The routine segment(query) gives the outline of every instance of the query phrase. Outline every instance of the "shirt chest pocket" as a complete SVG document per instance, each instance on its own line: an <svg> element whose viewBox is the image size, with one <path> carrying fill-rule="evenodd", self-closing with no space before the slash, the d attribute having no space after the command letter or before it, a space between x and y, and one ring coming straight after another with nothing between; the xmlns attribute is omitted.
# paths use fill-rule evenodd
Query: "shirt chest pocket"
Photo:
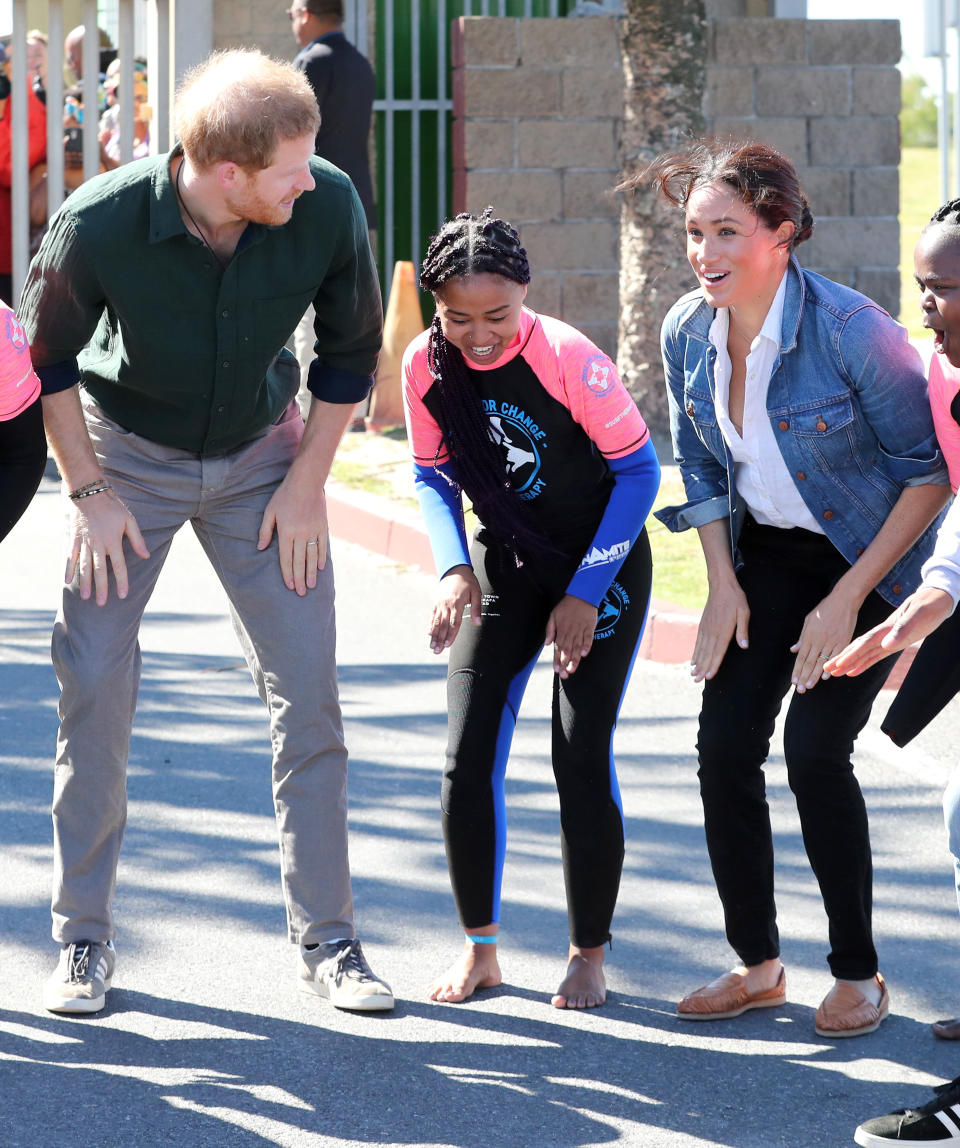
<svg viewBox="0 0 960 1148"><path fill-rule="evenodd" d="M850 465L852 444L856 418L853 401L848 393L823 400L820 404L797 411L789 412L774 420L774 426L780 431L789 431L800 440L801 446L812 451L827 467L845 468Z"/></svg>
<svg viewBox="0 0 960 1148"><path fill-rule="evenodd" d="M243 343L250 343L257 351L268 351L275 355L287 341L304 313L311 300L309 296L294 295L275 298L264 298L253 300L252 321L248 330L243 332Z"/></svg>
<svg viewBox="0 0 960 1148"><path fill-rule="evenodd" d="M714 403L711 396L687 391L683 398L685 412L699 438L715 457L722 460L724 456L722 437L717 421Z"/></svg>

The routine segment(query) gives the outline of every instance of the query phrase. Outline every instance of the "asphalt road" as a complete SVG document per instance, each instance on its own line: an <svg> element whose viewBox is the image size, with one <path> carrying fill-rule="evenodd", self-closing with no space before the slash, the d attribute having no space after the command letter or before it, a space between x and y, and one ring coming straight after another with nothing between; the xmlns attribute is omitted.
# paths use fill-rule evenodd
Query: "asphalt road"
<svg viewBox="0 0 960 1148"><path fill-rule="evenodd" d="M143 629L144 675L129 774L130 817L117 894L119 969L105 1011L88 1019L63 1020L41 1010L38 989L56 959L49 936L50 796L57 691L47 652L60 568L60 508L53 484L46 482L27 517L0 548L0 662L0 1148L33 1148L45 1144L241 1146L425 1145L429 1148L552 1145L722 1146L754 1148L848 1145L859 1120L926 1097L928 1085L960 1073L960 1048L933 1041L927 1023L960 1010L960 932L939 807L960 719L956 702L909 752L895 750L873 726L862 738L857 764L871 811L876 863L876 931L894 1014L873 1036L834 1043L814 1036L813 1013L827 987L825 924L779 756L768 771L778 850L778 892L790 1004L723 1023L693 1026L674 1017L675 1000L730 964L704 848L692 750L699 690L681 667L638 663L617 734L629 848L607 977L613 993L605 1007L588 1014L559 1012L547 1003L562 971L566 939L554 789L547 759L549 671L541 665L532 679L508 774L510 825L501 949L506 984L462 1006L431 1004L423 988L460 947L440 840L437 793L444 740L443 664L426 649L424 634L432 583L348 546L337 546L341 687L351 758L352 860L361 936L372 964L393 986L399 1001L392 1015L349 1015L294 990L294 954L284 939L264 714L239 655L215 580L188 531L178 540Z"/></svg>

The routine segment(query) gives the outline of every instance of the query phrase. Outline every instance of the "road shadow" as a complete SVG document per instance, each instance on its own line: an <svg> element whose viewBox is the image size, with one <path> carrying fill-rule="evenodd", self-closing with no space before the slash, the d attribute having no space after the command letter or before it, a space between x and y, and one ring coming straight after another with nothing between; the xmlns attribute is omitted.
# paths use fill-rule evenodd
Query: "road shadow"
<svg viewBox="0 0 960 1148"><path fill-rule="evenodd" d="M631 711L618 726L618 765L624 797L627 856L609 966L611 1001L595 1014L559 1013L547 1004L566 937L555 788L546 755L550 721L535 705L520 723L508 778L509 841L504 890L504 986L463 1006L435 1006L416 994L459 944L440 837L439 786L444 742L443 665L399 660L347 662L340 673L351 758L350 790L355 892L364 940L387 965L401 1000L391 1016L350 1017L295 993L270 965L284 935L264 712L239 656L147 651L129 774L130 817L117 893L124 969L103 1014L81 1021L59 1020L33 1006L49 958L50 796L57 690L46 652L50 615L41 611L11 611L0 620L5 656L0 671L0 862L8 876L0 887L0 1080L5 1148L79 1138L101 1144L292 1145L355 1143L422 1145L726 1145L737 1148L847 1143L859 1120L926 1097L927 1083L955 1075L955 1049L933 1042L926 1024L905 1016L895 990L898 979L924 1007L940 1011L956 979L956 910L945 849L908 849L943 833L930 784L872 786L878 937L896 1014L871 1038L833 1043L814 1037L812 1003L800 1001L717 1025L685 1025L674 1014L676 995L708 980L729 962L705 851L692 755L662 736L694 722L686 704L662 705L653 719ZM775 816L777 880L788 980L826 985L826 931L780 759L772 758L768 789ZM244 987L270 981L229 1007L196 1002L224 996L223 980L242 961ZM164 963L183 991L148 992L147 958ZM193 938L230 937L227 954L182 944ZM151 953L166 928L182 946ZM822 1135L825 1112L836 1137Z"/></svg>
<svg viewBox="0 0 960 1148"><path fill-rule="evenodd" d="M546 1007L536 1019L476 1008L402 1002L393 1016L368 1016L351 1031L335 1031L325 1010L296 1019L257 1016L249 1011L199 1006L118 987L103 1014L75 1022L0 1008L0 1039L7 1148L35 1148L40 1128L47 1143L76 1137L78 1116L91 1134L84 1141L125 1146L161 1142L208 1145L351 1143L472 1146L545 1144L666 1143L673 1133L678 1143L722 1144L746 1148L809 1144L802 1131L811 1111L828 1104L836 1115L837 1145L865 1114L884 1112L907 1089L855 1078L864 1050L823 1044L814 1050L793 1030L809 1026L805 1010L789 1005L778 1023L755 1016L739 1025L747 1052L733 1052L722 1034L686 1042L659 1002L632 997L613 999L600 1018L564 1015ZM506 988L499 1000L523 1003L523 994ZM409 1037L429 1024L431 1039Z"/></svg>

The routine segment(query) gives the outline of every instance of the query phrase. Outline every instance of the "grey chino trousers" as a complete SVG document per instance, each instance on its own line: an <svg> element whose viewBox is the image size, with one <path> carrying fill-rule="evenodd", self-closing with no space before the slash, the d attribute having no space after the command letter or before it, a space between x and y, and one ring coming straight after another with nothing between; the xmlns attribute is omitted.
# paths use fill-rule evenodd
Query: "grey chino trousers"
<svg viewBox="0 0 960 1148"><path fill-rule="evenodd" d="M292 943L320 942L354 935L347 839L347 764L336 680L333 570L330 561L318 575L318 585L302 599L283 585L275 540L262 552L255 548L264 507L288 471L304 429L295 401L278 421L252 441L223 454L205 456L166 447L124 430L85 398L88 431L108 477L137 520L151 556L143 561L125 546L130 586L126 600L118 599L112 577L106 605L81 600L76 583L65 589L52 640L53 662L62 689L53 804L54 839L53 938L60 942L112 940L115 930L112 908L119 854L126 821L126 766L140 678L139 624L176 532L188 519L226 592L235 628L260 696L268 708L273 756L273 795L279 835L282 885Z"/></svg>

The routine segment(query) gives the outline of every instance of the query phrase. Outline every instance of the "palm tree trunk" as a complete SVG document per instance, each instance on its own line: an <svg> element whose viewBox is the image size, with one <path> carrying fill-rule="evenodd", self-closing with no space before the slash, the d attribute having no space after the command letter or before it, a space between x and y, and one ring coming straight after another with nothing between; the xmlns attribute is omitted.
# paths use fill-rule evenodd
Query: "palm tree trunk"
<svg viewBox="0 0 960 1148"><path fill-rule="evenodd" d="M708 47L704 0L626 0L626 15L621 25L621 47L624 64L625 102L620 154L622 180L639 175L658 153L684 146L691 138L703 135L705 124L703 108ZM695 284L685 256L682 219L676 210L661 203L651 187L644 184L625 194L621 214L620 316L618 366L627 387L640 406L649 425L658 431L667 431L667 406L659 349L660 324L672 303Z"/></svg>

